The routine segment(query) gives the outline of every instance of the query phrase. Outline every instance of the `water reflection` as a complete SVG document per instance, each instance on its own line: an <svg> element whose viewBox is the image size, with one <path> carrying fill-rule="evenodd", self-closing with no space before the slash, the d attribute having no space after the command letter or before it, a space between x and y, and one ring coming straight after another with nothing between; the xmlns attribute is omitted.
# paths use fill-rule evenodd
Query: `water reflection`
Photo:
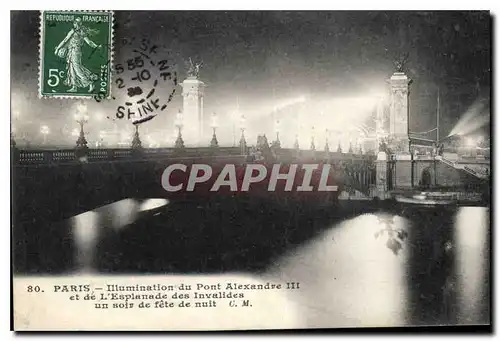
<svg viewBox="0 0 500 341"><path fill-rule="evenodd" d="M70 219L71 233L75 248L75 263L77 272L87 273L95 271L95 266L94 259L98 243L106 234L107 230L111 229L116 231L125 228L138 219L139 213L157 209L168 204L167 199L148 199L142 202L132 199L125 199L114 203L103 206L91 211L80 214Z"/></svg>
<svg viewBox="0 0 500 341"><path fill-rule="evenodd" d="M489 300L489 246L489 232L488 209L479 207L462 207L456 216L455 231L455 248L457 253L455 262L457 282L458 323L465 324L475 324L483 322L487 317L488 312L483 309Z"/></svg>
<svg viewBox="0 0 500 341"><path fill-rule="evenodd" d="M306 320L306 327L317 327L390 326L404 325L406 321L406 304L407 300L406 271L408 264L408 251L405 245L396 255L387 245L388 236L374 237L381 231L387 229L386 220L394 221L391 227L395 230L406 230L409 225L407 220L397 216L365 214L332 227L319 236L280 260L267 275L286 281L297 281L301 283L302 290L297 294L289 297L301 307L301 314Z"/></svg>
<svg viewBox="0 0 500 341"><path fill-rule="evenodd" d="M102 217L101 222L102 227L111 227L116 230L121 229L130 224L136 220L139 206L139 204L136 200L130 199L125 199L102 207L96 210L100 215Z"/></svg>
<svg viewBox="0 0 500 341"><path fill-rule="evenodd" d="M99 214L91 211L75 216L72 220L74 241L76 245L75 249L76 253L75 257L77 266L80 272L87 273L93 271L93 259L99 231L98 220Z"/></svg>
<svg viewBox="0 0 500 341"><path fill-rule="evenodd" d="M488 209L479 207L450 208L446 210L435 208L406 207L404 217L384 213L361 215L332 227L319 236L281 258L265 276L289 281L300 281L303 289L298 293L289 293L289 298L299 306L307 327L399 326L404 325L489 324L489 232ZM388 235L381 237L380 230L391 230L394 236L407 234L407 238L398 239L401 245L395 249Z"/></svg>
<svg viewBox="0 0 500 341"><path fill-rule="evenodd" d="M197 274L242 272L259 280L275 279L301 283L301 290L284 293L305 327L398 326L412 324L488 323L489 310L489 209L477 207L424 207L408 205L378 206L370 202L352 203L323 210L303 205L295 208L239 199L214 202L170 202L164 199L135 200L125 199L76 216L69 221L38 232L38 237L31 236L25 243L28 255L36 254L38 263L34 262L37 272L58 273L71 271L125 274L130 273ZM72 254L67 253L67 244L71 244ZM54 264L61 268L54 271Z"/></svg>

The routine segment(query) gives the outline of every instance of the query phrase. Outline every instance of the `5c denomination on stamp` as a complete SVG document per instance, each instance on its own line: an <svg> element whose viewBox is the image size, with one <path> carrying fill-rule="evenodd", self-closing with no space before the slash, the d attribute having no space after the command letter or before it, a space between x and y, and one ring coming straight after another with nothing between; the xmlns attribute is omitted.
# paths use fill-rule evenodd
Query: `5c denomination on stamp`
<svg viewBox="0 0 500 341"><path fill-rule="evenodd" d="M110 74L112 67L113 39L113 11L44 11L41 12L39 93L40 97L73 98L92 98L99 94L101 98L111 98L111 79Z"/></svg>

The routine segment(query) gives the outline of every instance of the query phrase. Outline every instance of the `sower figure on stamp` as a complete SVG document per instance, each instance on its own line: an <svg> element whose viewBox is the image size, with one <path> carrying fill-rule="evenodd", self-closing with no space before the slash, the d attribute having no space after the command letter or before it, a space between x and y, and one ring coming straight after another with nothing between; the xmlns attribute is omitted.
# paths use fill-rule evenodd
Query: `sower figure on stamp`
<svg viewBox="0 0 500 341"><path fill-rule="evenodd" d="M78 88L83 88L88 87L88 92L92 92L94 86L93 82L99 78L82 64L82 46L84 42L94 49L102 47L89 39L89 36L97 33L98 31L89 28L81 24L81 19L76 17L72 28L67 35L55 49L55 53L58 57L66 59L66 65L67 75L64 84L70 86L69 92L76 92Z"/></svg>

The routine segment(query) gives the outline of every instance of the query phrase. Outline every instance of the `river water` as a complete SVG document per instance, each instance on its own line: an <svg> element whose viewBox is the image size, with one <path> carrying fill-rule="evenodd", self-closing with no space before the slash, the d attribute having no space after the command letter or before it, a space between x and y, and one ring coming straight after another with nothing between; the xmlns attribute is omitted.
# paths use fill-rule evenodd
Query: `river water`
<svg viewBox="0 0 500 341"><path fill-rule="evenodd" d="M427 206L347 201L320 208L312 203L289 204L226 198L215 201L197 201L181 202L158 199L141 200L127 199L81 214L63 222L29 228L23 240L18 240L15 247L14 270L17 274L63 274L86 273L109 274L215 274L243 273L262 279L301 282L301 292L288 297L299 309L300 318L306 327L397 326L409 325L488 324L490 316L490 213L488 207Z"/></svg>

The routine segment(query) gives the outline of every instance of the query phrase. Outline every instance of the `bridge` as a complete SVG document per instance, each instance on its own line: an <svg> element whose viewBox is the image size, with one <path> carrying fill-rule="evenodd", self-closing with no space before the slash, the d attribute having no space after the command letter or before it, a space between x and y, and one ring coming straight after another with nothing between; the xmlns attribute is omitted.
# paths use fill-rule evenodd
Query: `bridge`
<svg viewBox="0 0 500 341"><path fill-rule="evenodd" d="M401 159L391 155L380 161L380 156L324 151L277 148L270 148L265 160L257 161L248 148L234 147L208 147L204 148L170 148L88 149L83 154L77 149L47 150L20 150L14 147L12 152L14 190L18 208L26 207L37 208L44 211L49 201L56 207L73 206L57 212L65 212L65 216L53 217L61 219L99 207L108 203L132 197L140 199L155 198L169 198L170 194L161 187L161 175L168 165L176 163L192 164L201 163L220 166L226 164L244 165L250 163L262 162L286 164L329 163L339 187L340 198L357 199L390 198L392 191L414 189L450 188L461 191L481 191L489 185L489 162L456 160L452 161L442 157L424 157ZM65 198L68 194L76 198L71 204ZM329 204L331 198L322 203Z"/></svg>
<svg viewBox="0 0 500 341"><path fill-rule="evenodd" d="M385 151L371 154L332 152L326 144L325 150L316 150L313 143L310 150L300 150L297 143L293 149L282 148L278 139L269 146L265 136L259 136L256 148L248 148L243 136L238 147L219 147L214 130L210 147L194 148L185 148L181 132L182 124L177 125L178 135L174 148L142 148L139 136L139 125L135 125L136 130L130 148L111 148L89 149L84 134L82 120L76 149L46 150L21 150L12 142L12 151L14 190L21 194L25 191L37 194L28 196L16 195L17 204L37 207L51 199L56 207L74 205L63 211L70 216L107 203L128 198L168 198L170 194L161 187L161 174L167 166L174 163L218 165L233 164L243 166L250 163L281 164L285 165L313 163L328 164L339 188L338 198L322 198L322 203L328 205L332 199L391 199L395 190L449 190L465 192L484 192L489 186L489 160L452 160L445 156L414 155L410 146L412 136L408 130L409 110L404 103L408 101L408 88L411 81L404 73L397 71L390 78L392 96L388 118L379 102L377 107L376 132L386 132L390 140ZM199 117L202 107L190 102L202 95L203 82L196 80L196 85L184 89L184 106L191 117ZM76 197L70 203L63 199L69 192ZM382 135L374 137L377 143ZM388 121L398 123L387 126ZM289 200L289 196L277 199ZM200 131L193 135L199 137Z"/></svg>
<svg viewBox="0 0 500 341"><path fill-rule="evenodd" d="M248 148L243 136L238 147L219 147L214 131L210 147L186 148L182 139L180 125L174 148L142 148L137 127L130 148L88 148L82 125L76 148L51 150L45 149L27 150L18 148L11 140L13 224L13 239L16 243L15 268L21 272L53 272L68 268L68 262L75 258L68 241L75 232L73 228L57 226L69 218L91 215L98 211L102 220L116 220L122 225L127 225L128 204L133 201L135 207L142 207L153 199L168 200L174 222L153 212L144 219L156 220L155 228L130 235L114 235L110 244L113 251L117 244L128 250L137 241L144 255L149 255L151 240L157 238L162 241L157 249L159 257L146 257L155 263L146 267L164 270L164 245L171 245L175 261L168 263L168 267L178 264L178 255L199 255L198 245L208 245L204 239L208 232L205 228L210 225L213 240L224 238L232 253L246 265L261 266L261 257L288 247L287 243L299 243L334 220L385 207L387 211L408 212L400 206L409 204L420 199L450 197L446 202L471 204L469 198L479 196L483 204L489 205L490 177L489 160L451 158L447 154L439 157L412 153L409 145L407 105L391 104L390 120L377 119L376 131L386 131L390 138L387 150L370 153L334 152L326 145L324 150L316 150L313 142L310 150L300 150L297 142L293 148L283 148L277 140L270 147L265 136L260 136L256 147ZM331 192L266 191L264 195L252 189L232 196L219 192L204 191L175 193L167 192L162 185L162 175L168 166L174 164L205 164L216 168L231 164L240 169L257 162L267 167L277 164L283 165L330 164L330 174L339 190ZM404 74L396 72L391 79L392 100L405 102L408 98L408 79ZM247 226L238 238L247 238L249 252L255 257L244 257L241 252L241 245L233 242L233 227ZM105 260L103 269L114 268L118 263L114 257L121 257L124 251L119 251L111 258L106 254L96 258ZM207 263L197 267L191 262L194 257L186 257L184 264L190 269L206 269ZM142 259L135 259L129 263L142 269ZM186 234L191 234L191 244L182 244ZM384 127L384 121L399 122L396 126ZM220 233L221 221L229 228ZM264 250L255 248L255 244L265 244ZM212 267L217 270L220 262L213 261ZM377 115L383 116L383 110L377 110ZM212 255L221 257L217 249ZM84 221L82 226L86 228L90 223ZM108 226L110 222L102 222L101 226ZM253 237L266 236L258 241ZM165 230L165 224L170 224L170 229Z"/></svg>
<svg viewBox="0 0 500 341"><path fill-rule="evenodd" d="M25 272L57 273L71 268L75 259L73 226L58 224L74 217L81 217L97 211L102 219L127 225L127 205L132 202L140 207L145 206L153 199L168 200L177 220L182 219L182 230L164 217L156 217L154 212L147 216L163 222L151 230L125 237L122 245L119 238L115 242L125 247L129 256L136 253L128 248L138 240L142 248L146 248L151 234L168 240L175 254L184 253L182 241L186 233L199 242L207 233L213 238L223 238L217 233L218 219L245 226L246 240L260 245L252 235L263 233L271 239L262 252L251 251L259 259L284 249L288 242L301 241L340 216L344 218L363 212L377 211L381 206L401 212L400 203L373 199L391 199L404 189L414 194L415 190L438 191L443 190L463 193L489 191L489 181L470 174L464 169L434 158L402 160L389 156L384 160L381 156L280 148L270 149L264 160L257 160L248 149L237 147L207 148L106 149L25 150L12 149L12 167L13 239L16 243L14 259L16 271ZM180 194L166 192L161 185L161 176L167 166L175 163L202 163L215 166L229 164L241 166L251 163L278 163L285 164L328 163L339 187L337 192L307 194L303 191L285 195L281 192L267 192L265 196L258 196L252 191L239 193L234 197L213 193L211 197L198 194ZM125 261L116 266L112 257L104 253L102 257L106 269L121 269L139 260ZM212 214L210 231L199 232L205 225L208 214ZM159 256L161 266L148 264L148 269L163 269L164 259ZM253 218L259 221L257 233L252 228ZM224 238L230 241L231 229L225 229ZM164 223L172 227L167 231L161 229ZM222 256L215 251L214 260ZM215 260L211 266L216 269L218 264ZM233 253L238 254L239 249L233 247ZM262 226L271 226L262 232ZM140 249L148 255L148 249ZM102 222L104 227L111 222ZM279 223L273 220L277 215ZM196 264L190 261L184 264Z"/></svg>
<svg viewBox="0 0 500 341"><path fill-rule="evenodd" d="M455 215L440 207L411 206L411 201L397 201L398 197L405 196L411 199L448 196L456 203L471 193L489 199L490 161L408 154L407 105L391 105L391 122L399 122L387 132L401 140L394 143L400 147L395 154L383 152L369 154L283 148L278 145L257 146L257 152L245 144L238 147L219 147L216 141L211 147L189 148L179 145L173 148L141 148L138 139L138 126L131 148L87 148L82 126L77 148L24 150L11 145L14 260L14 272L31 274L62 273L83 269L106 273L190 273L232 271L261 271L274 262L276 258L336 223L373 212L384 213L370 222L376 228L383 220L384 231L396 232L390 226L397 216L412 221L417 228L406 235L407 243L413 250L407 271L410 275L409 283L424 283L410 288L413 297L408 304L418 314L425 313L428 302L437 302L447 281L444 245L453 239ZM169 193L163 187L161 181L164 170L170 165L179 163L187 165L199 163L215 166L233 165L244 167L249 164L329 164L339 191L331 193L299 193L267 192L265 196L257 196L255 191L241 192L233 197L219 193ZM398 72L391 81L394 98L407 101L407 79ZM344 246L352 255L351 245L363 245L362 252L371 255L364 244L338 241L329 236L327 243L335 243L335 249ZM148 203L157 199L165 201L166 210L147 210ZM396 254L401 245L393 239L379 240ZM367 221L362 219L359 236L366 233ZM430 268L434 274L425 282Z"/></svg>
<svg viewBox="0 0 500 341"><path fill-rule="evenodd" d="M286 195L282 192L267 192L265 196L255 197L252 191L245 193L240 192L236 198L239 203L247 202L251 205L262 205L286 212L301 207L327 207L335 204L338 193L346 190L354 193L353 187L364 196L368 196L374 187L375 176L374 155L356 155L315 151L281 149L273 153L274 160L264 160L256 161L246 149L243 153L240 147L214 148L103 149L90 149L83 151L75 149L53 150L26 150L12 149L12 172L13 238L17 244L19 264L30 264L28 259L33 258L33 262L43 261L36 255L30 256L30 252L48 252L52 247L60 249L68 235L66 230L55 227L54 223L131 198L140 203L152 198L156 199L161 198L174 202L180 207L196 207L197 202L201 205L207 205L211 202L224 202L224 207L231 204L231 196L210 193L212 197L207 197L197 192L180 194L167 192L162 186L161 181L162 174L168 165L176 163L187 164L200 163L216 166L231 164L243 166L249 163L266 162L287 164L318 163L328 163L332 165L331 171L338 175L339 192L329 192L324 195L301 195L297 192Z"/></svg>
<svg viewBox="0 0 500 341"><path fill-rule="evenodd" d="M54 150L13 150L13 175L15 196L21 206L37 207L41 205L40 210L49 201L53 201L56 207L71 205L63 198L70 194L75 196L75 207L63 210L68 217L111 202L131 197L138 198L167 198L172 194L165 191L161 185L161 175L168 165L176 163L190 164L199 163L220 166L226 164L244 165L248 163L262 162L288 164L319 163L327 163L331 165L331 170L336 176L340 189L366 196L374 196L375 170L375 155L360 155L343 153L285 149L274 150L273 155L262 161L256 161L247 151L242 153L241 147L201 148L111 149L88 149L83 156L76 149ZM30 191L29 197L22 195L23 191ZM41 198L41 202L35 202Z"/></svg>

